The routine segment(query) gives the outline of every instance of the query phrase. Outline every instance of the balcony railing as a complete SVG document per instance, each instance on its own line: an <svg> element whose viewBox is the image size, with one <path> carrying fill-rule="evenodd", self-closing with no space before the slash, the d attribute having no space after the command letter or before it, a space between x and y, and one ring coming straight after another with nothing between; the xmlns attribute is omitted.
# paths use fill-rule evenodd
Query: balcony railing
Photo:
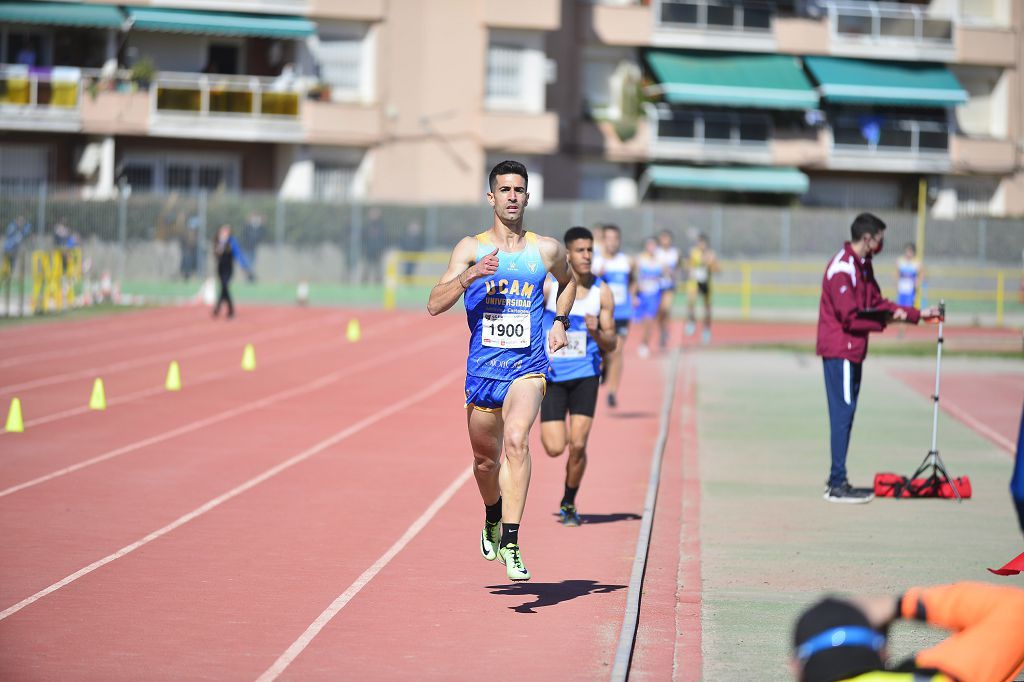
<svg viewBox="0 0 1024 682"><path fill-rule="evenodd" d="M832 122L834 151L841 152L867 153L871 155L932 156L948 156L950 143L950 129L948 124L936 121L906 120L890 120L839 118Z"/></svg>
<svg viewBox="0 0 1024 682"><path fill-rule="evenodd" d="M231 76L160 72L151 88L154 111L158 114L190 115L228 118L251 119L256 118L285 121L298 120L302 88L295 83L272 79L244 76Z"/></svg>
<svg viewBox="0 0 1024 682"><path fill-rule="evenodd" d="M81 98L81 70L71 67L33 68L20 65L0 65L0 107L8 111L15 110L38 113L41 109L68 112L77 112Z"/></svg>
<svg viewBox="0 0 1024 682"><path fill-rule="evenodd" d="M707 146L752 149L764 149L768 147L772 132L771 117L755 114L707 112L683 112L660 109L651 115L653 139L658 143L677 143Z"/></svg>
<svg viewBox="0 0 1024 682"><path fill-rule="evenodd" d="M952 18L931 16L926 13L927 6L867 1L863 2L851 2L829 1L827 6L831 27L837 38L846 41L873 43L908 43L926 46L953 46L954 24Z"/></svg>
<svg viewBox="0 0 1024 682"><path fill-rule="evenodd" d="M771 31L771 22L778 9L774 3L761 0L755 0L740 2L727 2L720 0L653 0L655 25L660 28L680 28L707 31L747 32L762 34Z"/></svg>

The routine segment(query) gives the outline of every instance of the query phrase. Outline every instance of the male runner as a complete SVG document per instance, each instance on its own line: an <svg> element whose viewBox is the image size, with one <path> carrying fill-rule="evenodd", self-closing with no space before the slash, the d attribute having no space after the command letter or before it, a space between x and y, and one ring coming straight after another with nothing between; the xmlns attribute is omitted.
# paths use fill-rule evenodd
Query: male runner
<svg viewBox="0 0 1024 682"><path fill-rule="evenodd" d="M619 227L613 224L606 224L604 231L605 239L603 261L603 269L600 275L612 291L614 302L614 319L618 341L615 349L604 356L604 374L608 392L607 397L609 407L615 408L617 404L616 394L620 384L623 365L623 350L629 330L630 321L633 315L632 298L636 291L635 264L632 258L621 251L621 233Z"/></svg>
<svg viewBox="0 0 1024 682"><path fill-rule="evenodd" d="M427 308L432 316L448 310L463 295L471 334L465 387L468 431L474 456L474 473L485 507L485 521L480 541L481 552L488 561L498 558L505 566L509 580L527 581L531 577L521 558L518 535L530 479L529 434L544 395L547 360L542 333L544 301L543 284L548 272L558 281L556 320L546 338L551 353L567 345L568 313L575 298L576 283L569 270L564 249L558 241L524 230L523 215L529 200L527 169L517 161L502 161L490 171L487 198L495 213L491 228L475 236L463 238L453 250L448 268L431 292ZM499 460L504 447L505 461Z"/></svg>
<svg viewBox="0 0 1024 682"><path fill-rule="evenodd" d="M657 319L659 330L659 345L662 350L666 349L670 334L671 313L680 263L680 251L673 245L674 235L670 230L663 230L658 236L657 256L659 260L666 269L666 273L661 282L661 299L659 305Z"/></svg>
<svg viewBox="0 0 1024 682"><path fill-rule="evenodd" d="M657 316L662 294L662 282L666 275L666 268L657 254L657 242L652 236L644 240L644 249L635 259L636 269L637 294L633 320L641 327L641 341L638 350L638 357L647 358L650 354L649 345L651 332Z"/></svg>
<svg viewBox="0 0 1024 682"><path fill-rule="evenodd" d="M690 251L688 263L687 300L687 314L686 335L694 335L696 328L696 316L695 312L696 300L699 294L703 301L704 314L703 323L702 341L705 345L711 341L711 321L712 317L711 300L711 274L720 271L714 251L710 249L707 236L701 232L698 238L697 243Z"/></svg>
<svg viewBox="0 0 1024 682"><path fill-rule="evenodd" d="M560 505L560 522L567 526L580 526L580 518L575 505L575 499L587 462L586 449L597 400L602 354L615 349L616 341L613 313L614 301L609 287L591 272L594 235L585 227L572 227L563 235L570 266L577 280L576 297L569 314L568 345L555 353L549 354L550 362L547 373L547 391L541 406L541 438L546 451L552 457L560 456L568 443L569 454L567 459L564 492ZM549 277L545 284L547 304L544 319L545 331L555 324L557 288ZM567 412L569 416L569 433L566 429Z"/></svg>

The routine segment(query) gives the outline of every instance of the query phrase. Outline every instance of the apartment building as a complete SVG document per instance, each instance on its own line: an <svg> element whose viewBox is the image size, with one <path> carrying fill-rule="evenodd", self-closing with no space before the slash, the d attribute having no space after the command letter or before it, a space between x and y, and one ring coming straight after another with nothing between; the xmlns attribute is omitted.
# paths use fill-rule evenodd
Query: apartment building
<svg viewBox="0 0 1024 682"><path fill-rule="evenodd" d="M122 184L137 192L266 191L297 199L440 202L477 202L484 188L487 162L501 155L534 159L557 151L557 118L545 105L545 84L555 73L544 53L545 34L560 27L558 0L524 0L513 10L494 0L159 0L151 2L4 2L0 12L0 186L31 191L42 182L84 184L88 193L106 197ZM538 162L534 188L542 193L543 175Z"/></svg>
<svg viewBox="0 0 1024 682"><path fill-rule="evenodd" d="M436 202L479 202L488 165L504 157L521 158L530 165L533 200L582 198L619 204L678 199L737 202L889 207L914 205L920 178L927 179L933 211L942 214L1024 214L1024 176L1021 167L1024 8L1013 0L944 0L893 2L861 0L525 0L510 5L496 0L161 0L109 3L89 1L0 3L0 187L30 192L41 183L84 185L86 194L108 196L122 186L137 192L266 191L297 199Z"/></svg>
<svg viewBox="0 0 1024 682"><path fill-rule="evenodd" d="M1021 173L1021 32L1024 27L1024 5L1012 0L932 0L877 2L870 0L599 0L568 6L560 33L548 44L581 75L575 92L558 100L563 117L579 111L548 174L563 181L548 193L622 202L669 198L887 208L916 206L920 178L926 179L932 211L941 214L1024 214L1024 177Z"/></svg>

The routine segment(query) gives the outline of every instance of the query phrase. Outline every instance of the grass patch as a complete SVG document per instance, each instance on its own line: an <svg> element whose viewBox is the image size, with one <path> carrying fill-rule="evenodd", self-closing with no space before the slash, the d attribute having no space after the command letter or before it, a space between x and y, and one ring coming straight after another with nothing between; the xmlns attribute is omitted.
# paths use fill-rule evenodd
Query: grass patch
<svg viewBox="0 0 1024 682"><path fill-rule="evenodd" d="M932 357L936 355L936 343L909 342L898 344L875 344L870 347L869 354L873 356L912 357ZM776 342L774 343L719 346L711 349L725 352L742 351L759 351L815 354L815 347L814 343ZM1024 351L1009 349L985 349L975 348L951 349L946 346L943 350L943 357L1021 359L1024 355Z"/></svg>
<svg viewBox="0 0 1024 682"><path fill-rule="evenodd" d="M147 305L135 306L118 305L111 303L104 303L86 307L76 308L59 313L36 314L24 316L12 316L0 317L0 329L29 325L39 325L91 319L102 316L132 312L156 306Z"/></svg>

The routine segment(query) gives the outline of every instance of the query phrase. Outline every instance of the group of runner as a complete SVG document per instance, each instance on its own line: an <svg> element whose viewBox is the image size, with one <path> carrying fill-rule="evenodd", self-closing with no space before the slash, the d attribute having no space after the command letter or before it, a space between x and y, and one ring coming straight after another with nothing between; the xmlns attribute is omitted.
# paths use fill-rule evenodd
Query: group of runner
<svg viewBox="0 0 1024 682"><path fill-rule="evenodd" d="M495 214L490 229L463 239L454 247L447 269L431 292L427 307L431 316L445 312L463 297L470 331L465 396L468 432L474 459L473 470L486 512L479 545L483 558L503 563L510 581L530 580L519 546L519 527L524 511L531 470L528 434L539 412L543 447L554 458L568 451L564 490L559 506L559 521L568 527L581 525L575 499L587 465L587 444L596 408L599 385L604 382L609 406L614 408L622 374L623 350L631 321L642 325L641 357L649 356L650 336L657 324L662 348L668 345L671 305L681 265L670 231L646 240L643 252L634 259L621 251L621 232L616 225L602 225L596 235L585 227L571 227L560 241L525 230L523 217L529 201L527 168L517 161L503 161L490 170L488 200ZM691 332L697 296L704 298L704 341L710 340L710 278L717 265L703 235L688 256Z"/></svg>

